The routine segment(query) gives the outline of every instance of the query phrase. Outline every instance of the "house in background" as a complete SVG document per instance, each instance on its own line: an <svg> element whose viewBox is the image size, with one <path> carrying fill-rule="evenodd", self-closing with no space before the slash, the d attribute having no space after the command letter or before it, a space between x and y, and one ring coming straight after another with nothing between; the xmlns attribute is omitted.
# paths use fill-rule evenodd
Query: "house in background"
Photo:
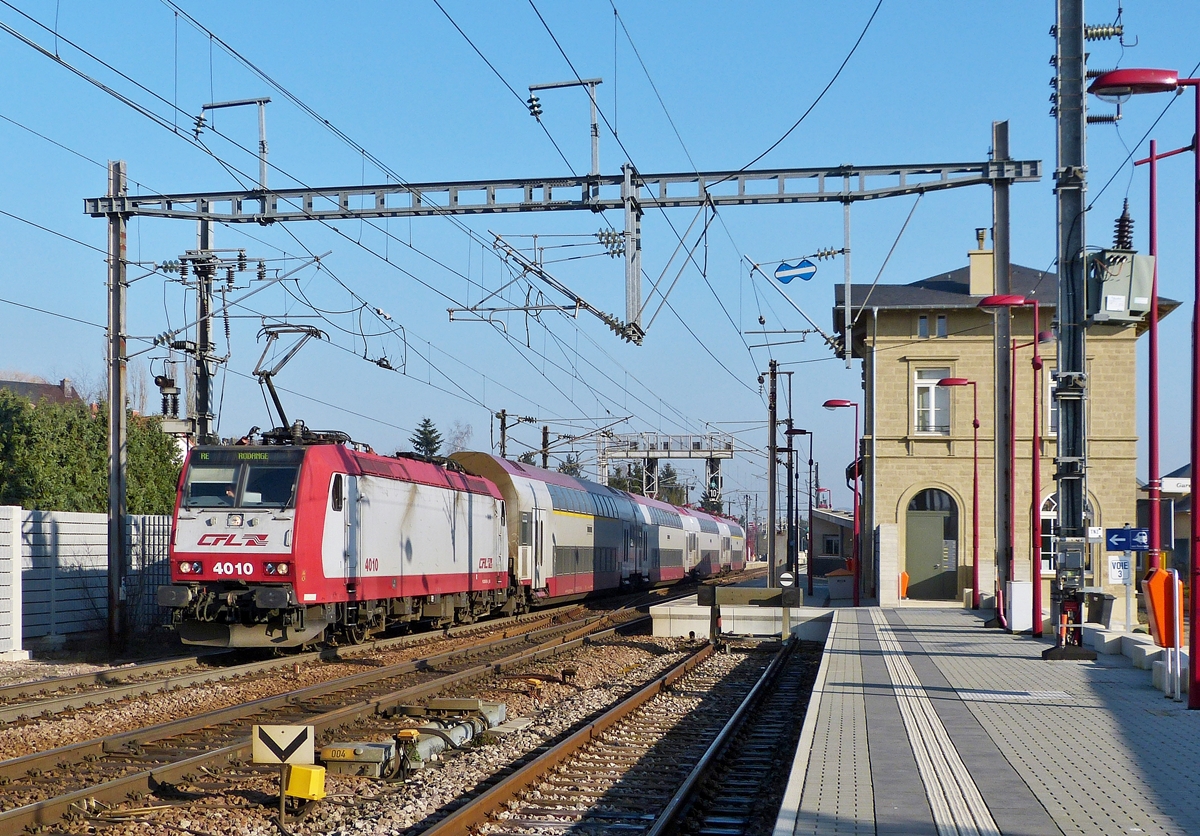
<svg viewBox="0 0 1200 836"><path fill-rule="evenodd" d="M25 398L36 404L43 400L52 403L59 404L73 402L82 402L83 398L77 392L69 379L64 378L57 384L19 380L12 380L0 379L0 390L8 391Z"/></svg>
<svg viewBox="0 0 1200 836"><path fill-rule="evenodd" d="M976 381L979 423L979 549L981 594L991 597L1003 543L997 544L995 510L997 492L995 430L996 405L994 314L977 306L995 290L992 251L983 248L982 234L977 249L968 252L968 266L903 285L852 285L850 309L852 354L863 362L862 509L862 594L887 606L897 600L900 572L909 573L908 597L936 600L961 600L972 585L973 411L971 386L938 387L939 379L954 377ZM1055 343L1039 346L1045 364L1040 383L1035 383L1032 367L1033 315L1029 308L1012 309L1012 335L1015 351L1015 579L1029 581L1036 571L1047 607L1056 558L1057 502L1053 477L1058 413L1053 400ZM1145 324L1135 326L1095 325L1087 332L1088 410L1088 525L1117 527L1136 520L1135 345ZM1039 302L1041 328L1048 329L1056 315L1057 275L1013 264L1010 291ZM1041 488L1032 496L1032 399L1036 386L1041 406ZM1108 585L1102 554L1093 554L1087 584ZM834 323L844 339L843 287L835 287ZM1160 298L1160 319L1179 303Z"/></svg>
<svg viewBox="0 0 1200 836"><path fill-rule="evenodd" d="M816 577L822 577L835 570L846 568L848 559L852 554L853 532L853 513L849 511L836 510L829 508L813 508L813 555L810 561ZM806 549L808 543L801 543Z"/></svg>

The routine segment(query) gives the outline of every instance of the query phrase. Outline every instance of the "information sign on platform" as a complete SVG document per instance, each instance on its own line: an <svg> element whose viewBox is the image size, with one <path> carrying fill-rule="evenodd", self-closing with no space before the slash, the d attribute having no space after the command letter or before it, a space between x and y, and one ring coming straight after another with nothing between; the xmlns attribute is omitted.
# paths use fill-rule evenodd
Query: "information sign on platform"
<svg viewBox="0 0 1200 836"><path fill-rule="evenodd" d="M314 727L307 725L254 725L252 732L252 757L254 763L275 764L315 764Z"/></svg>
<svg viewBox="0 0 1200 836"><path fill-rule="evenodd" d="M1110 552L1125 551L1149 551L1149 530L1145 528L1108 528L1105 532L1105 549Z"/></svg>
<svg viewBox="0 0 1200 836"><path fill-rule="evenodd" d="M1132 561L1130 557L1125 554L1108 554L1108 583L1114 585L1126 585L1132 582L1131 568Z"/></svg>

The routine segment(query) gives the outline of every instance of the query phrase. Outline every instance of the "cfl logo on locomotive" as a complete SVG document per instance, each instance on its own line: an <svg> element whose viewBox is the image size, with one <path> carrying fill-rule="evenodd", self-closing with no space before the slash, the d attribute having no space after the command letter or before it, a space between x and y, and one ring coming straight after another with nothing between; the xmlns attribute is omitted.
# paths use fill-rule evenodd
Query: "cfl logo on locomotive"
<svg viewBox="0 0 1200 836"><path fill-rule="evenodd" d="M244 541L238 534L203 534L198 541L197 546L214 546L238 548L243 547L266 547L268 538L268 534L249 534L244 536Z"/></svg>

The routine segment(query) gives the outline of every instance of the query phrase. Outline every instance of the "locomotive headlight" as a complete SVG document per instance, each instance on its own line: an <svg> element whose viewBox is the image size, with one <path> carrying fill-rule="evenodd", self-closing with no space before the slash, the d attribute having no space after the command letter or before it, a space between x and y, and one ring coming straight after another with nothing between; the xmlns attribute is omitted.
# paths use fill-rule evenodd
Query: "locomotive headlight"
<svg viewBox="0 0 1200 836"><path fill-rule="evenodd" d="M264 570L265 574L270 575L274 575L276 571L276 564L270 563L264 563Z"/></svg>
<svg viewBox="0 0 1200 836"><path fill-rule="evenodd" d="M203 570L202 564L199 561L193 562L184 561L179 564L179 571L183 574L200 574Z"/></svg>
<svg viewBox="0 0 1200 836"><path fill-rule="evenodd" d="M227 516L227 525L231 527L242 527L244 520L244 515L240 513L232 513Z"/></svg>
<svg viewBox="0 0 1200 836"><path fill-rule="evenodd" d="M280 563L276 565L277 574L282 575L288 575L290 572L290 568L289 564L285 563Z"/></svg>

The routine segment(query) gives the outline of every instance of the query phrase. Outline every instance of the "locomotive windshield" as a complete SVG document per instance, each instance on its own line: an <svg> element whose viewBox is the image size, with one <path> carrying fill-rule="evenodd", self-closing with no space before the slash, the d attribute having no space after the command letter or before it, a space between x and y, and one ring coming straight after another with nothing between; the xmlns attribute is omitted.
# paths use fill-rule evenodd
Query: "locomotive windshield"
<svg viewBox="0 0 1200 836"><path fill-rule="evenodd" d="M184 507L277 508L291 507L294 503L300 464L300 456L261 452L234 451L226 449L218 451L194 451L181 501Z"/></svg>

